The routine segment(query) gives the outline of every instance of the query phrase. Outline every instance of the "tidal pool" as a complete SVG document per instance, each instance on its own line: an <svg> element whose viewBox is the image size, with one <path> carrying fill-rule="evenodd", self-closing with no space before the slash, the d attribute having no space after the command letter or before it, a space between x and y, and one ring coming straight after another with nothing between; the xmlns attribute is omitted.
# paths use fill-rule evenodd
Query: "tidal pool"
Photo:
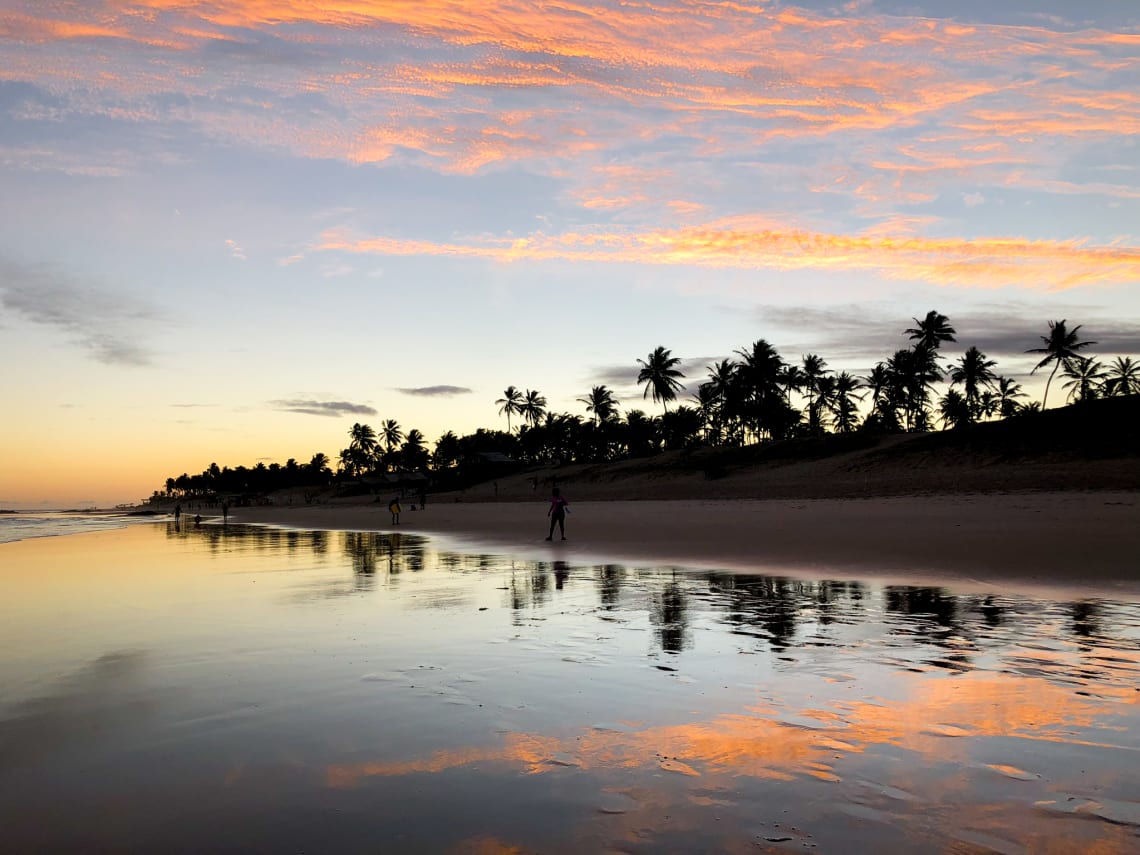
<svg viewBox="0 0 1140 855"><path fill-rule="evenodd" d="M576 563L557 543L544 561L469 553L420 536L189 525L183 521L0 545L0 848L7 852L83 851L194 852L1140 852L1140 602L1075 594L1062 600L998 590L967 591L865 581L840 572L819 579Z"/></svg>

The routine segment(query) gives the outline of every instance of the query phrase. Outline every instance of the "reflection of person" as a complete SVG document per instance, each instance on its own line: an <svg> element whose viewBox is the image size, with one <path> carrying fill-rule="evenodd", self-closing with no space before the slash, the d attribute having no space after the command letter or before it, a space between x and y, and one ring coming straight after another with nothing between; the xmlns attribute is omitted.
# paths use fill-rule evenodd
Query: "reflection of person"
<svg viewBox="0 0 1140 855"><path fill-rule="evenodd" d="M392 525L399 525L399 517L401 510L400 502L398 498L393 498L389 503L388 508L392 516Z"/></svg>
<svg viewBox="0 0 1140 855"><path fill-rule="evenodd" d="M562 496L558 487L553 487L552 492L551 506L548 511L548 515L550 518L550 527L547 541L552 540L556 523L558 525L562 541L566 539L565 534L565 516L568 511L568 501Z"/></svg>

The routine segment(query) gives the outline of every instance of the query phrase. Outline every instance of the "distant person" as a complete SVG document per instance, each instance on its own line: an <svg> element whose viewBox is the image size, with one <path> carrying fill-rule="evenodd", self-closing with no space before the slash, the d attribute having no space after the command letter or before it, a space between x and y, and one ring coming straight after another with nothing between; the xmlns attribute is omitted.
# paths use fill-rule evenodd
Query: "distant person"
<svg viewBox="0 0 1140 855"><path fill-rule="evenodd" d="M227 502L223 501L221 506L223 515L223 523L227 522L228 518L228 514L229 506Z"/></svg>
<svg viewBox="0 0 1140 855"><path fill-rule="evenodd" d="M394 497L389 503L388 508L392 517L391 521L393 525L399 525L399 518L401 511L401 506L398 497Z"/></svg>
<svg viewBox="0 0 1140 855"><path fill-rule="evenodd" d="M498 498L499 492L499 486L496 480L493 483L493 489L495 498Z"/></svg>
<svg viewBox="0 0 1140 855"><path fill-rule="evenodd" d="M200 514L195 514L194 521L195 527L200 527L202 518Z"/></svg>
<svg viewBox="0 0 1140 855"><path fill-rule="evenodd" d="M420 501L421 510L426 509L426 489L421 489L419 497Z"/></svg>
<svg viewBox="0 0 1140 855"><path fill-rule="evenodd" d="M552 541L555 525L557 524L562 540L566 540L565 533L565 517L569 510L569 502L562 496L559 487L552 488L552 496L551 503L548 513L550 520L550 527L548 536L545 540Z"/></svg>
<svg viewBox="0 0 1140 855"><path fill-rule="evenodd" d="M181 504L176 504L174 511L174 517L176 522L180 521L181 513Z"/></svg>

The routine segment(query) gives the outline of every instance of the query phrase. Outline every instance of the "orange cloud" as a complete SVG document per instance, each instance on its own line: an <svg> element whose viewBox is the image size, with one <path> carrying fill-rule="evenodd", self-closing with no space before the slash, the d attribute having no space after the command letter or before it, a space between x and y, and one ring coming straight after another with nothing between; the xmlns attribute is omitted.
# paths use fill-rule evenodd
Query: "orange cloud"
<svg viewBox="0 0 1140 855"><path fill-rule="evenodd" d="M1140 246L1086 246L1083 242L996 238L963 239L881 235L840 235L798 230L749 228L738 223L713 223L701 226L643 232L569 232L557 235L535 234L526 238L473 240L468 243L449 243L391 238L352 239L335 231L323 234L317 244L319 250L386 255L452 255L508 262L552 260L786 270L868 270L890 278L917 280L966 287L1030 287L1056 290L1096 284L1140 282Z"/></svg>

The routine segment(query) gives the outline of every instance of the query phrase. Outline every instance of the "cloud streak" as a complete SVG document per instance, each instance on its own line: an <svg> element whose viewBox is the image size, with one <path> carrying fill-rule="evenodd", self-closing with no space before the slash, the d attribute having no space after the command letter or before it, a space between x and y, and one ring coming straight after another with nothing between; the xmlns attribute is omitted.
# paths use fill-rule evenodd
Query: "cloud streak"
<svg viewBox="0 0 1140 855"><path fill-rule="evenodd" d="M326 417L339 418L347 415L354 416L360 415L369 416L376 416L378 411L367 405L341 401L321 401L302 399L271 400L270 405L273 409L285 412Z"/></svg>
<svg viewBox="0 0 1140 855"><path fill-rule="evenodd" d="M469 394L474 391L470 388L452 385L432 385L434 386L403 388L396 389L403 394L412 396L425 397L452 397Z"/></svg>
<svg viewBox="0 0 1140 855"><path fill-rule="evenodd" d="M140 331L157 323L159 315L147 304L44 266L34 267L0 258L0 307L30 322L54 329L85 350L98 362L116 366L144 366L153 363L153 354L140 341Z"/></svg>

